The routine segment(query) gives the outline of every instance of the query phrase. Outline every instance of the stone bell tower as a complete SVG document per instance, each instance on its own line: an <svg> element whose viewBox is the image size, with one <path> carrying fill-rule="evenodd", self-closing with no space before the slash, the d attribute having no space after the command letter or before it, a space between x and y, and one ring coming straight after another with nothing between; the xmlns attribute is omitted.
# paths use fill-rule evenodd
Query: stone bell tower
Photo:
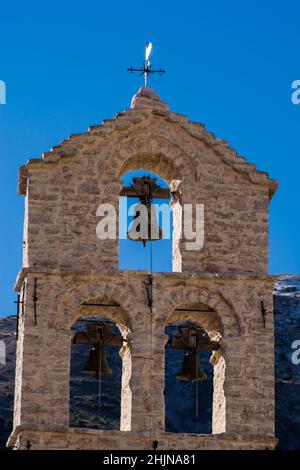
<svg viewBox="0 0 300 470"><path fill-rule="evenodd" d="M29 160L19 171L19 194L25 196L23 264L16 283L22 304L20 311L16 369L14 424L8 445L24 449L29 444L32 449L151 449L155 439L158 449L255 449L274 448L274 371L273 278L268 275L268 207L278 183L236 154L226 143L207 131L203 125L188 121L186 116L172 112L151 88L141 88L134 97L129 109L81 134L73 135L37 159ZM165 179L173 193L173 236L179 228L184 204L204 204L204 247L199 251L188 250L186 240L173 238L173 273L153 273L151 285L152 304L149 308L149 274L142 271L118 271L118 239L97 239L95 230L98 220L96 210L100 203L110 203L118 210L122 174L141 168L153 172ZM82 315L105 315L117 325L126 341L119 352L123 360L120 431L70 428L69 423L69 390L71 326ZM220 347L212 356L214 375L212 434L178 434L165 431L164 366L165 327L179 320L198 323Z"/></svg>

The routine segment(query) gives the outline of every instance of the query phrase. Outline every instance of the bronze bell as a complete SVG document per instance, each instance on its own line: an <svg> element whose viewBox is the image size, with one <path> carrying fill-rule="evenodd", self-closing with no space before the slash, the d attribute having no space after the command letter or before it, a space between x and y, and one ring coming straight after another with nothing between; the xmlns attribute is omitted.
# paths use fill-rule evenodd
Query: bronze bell
<svg viewBox="0 0 300 470"><path fill-rule="evenodd" d="M112 374L112 369L108 365L106 357L106 352L96 346L97 347L93 347L89 354L89 356L85 367L81 371L81 373L91 374L95 374L96 380L103 376ZM101 358L101 364L100 361L100 356Z"/></svg>
<svg viewBox="0 0 300 470"><path fill-rule="evenodd" d="M207 376L203 370L201 366L200 359L197 351L187 351L184 357L181 371L176 377L177 380L184 381L192 382L197 381L207 380Z"/></svg>
<svg viewBox="0 0 300 470"><path fill-rule="evenodd" d="M157 221L156 209L154 205L150 202L136 204L135 208L134 218L131 226L127 233L128 239L132 241L142 241L145 247L147 241L154 241L162 239L163 235L163 232ZM142 219L146 216L146 220Z"/></svg>

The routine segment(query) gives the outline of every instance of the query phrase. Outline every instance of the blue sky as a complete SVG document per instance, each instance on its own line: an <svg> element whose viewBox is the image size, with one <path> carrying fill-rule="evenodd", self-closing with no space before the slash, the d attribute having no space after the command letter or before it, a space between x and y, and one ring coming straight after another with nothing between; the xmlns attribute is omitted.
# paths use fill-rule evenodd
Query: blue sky
<svg viewBox="0 0 300 470"><path fill-rule="evenodd" d="M132 96L142 84L141 78L127 73L126 66L138 65L142 62L145 42L151 40L154 45L152 59L155 66L164 66L167 72L164 77L155 77L150 83L174 111L189 115L189 119L205 123L206 128L227 141L243 156L281 182L270 208L270 273L300 273L299 218L299 174L300 166L299 145L300 107L291 103L291 83L300 78L299 61L299 2L293 1L189 1L122 1L106 2L92 0L88 2L64 1L38 2L29 0L25 2L1 2L0 52L0 79L7 83L7 105L0 105L0 123L1 205L2 225L0 235L0 314L9 314L15 311L12 286L21 264L21 249L23 214L23 200L16 192L18 166L30 158L38 157L72 133L80 132L128 107Z"/></svg>

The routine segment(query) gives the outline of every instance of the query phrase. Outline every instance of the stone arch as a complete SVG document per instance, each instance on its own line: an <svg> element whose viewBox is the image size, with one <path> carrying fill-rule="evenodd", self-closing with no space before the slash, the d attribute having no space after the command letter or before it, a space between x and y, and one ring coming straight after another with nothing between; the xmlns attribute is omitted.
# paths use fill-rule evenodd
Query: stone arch
<svg viewBox="0 0 300 470"><path fill-rule="evenodd" d="M115 175L121 176L125 172L133 169L137 169L137 165L141 168L145 168L145 164L154 172L159 175L169 183L175 179L195 181L195 171L193 162L189 155L184 152L178 145L163 137L151 134L145 134L140 136L134 136L119 145L111 150L112 154L110 158L107 159L106 170L109 175L113 171Z"/></svg>
<svg viewBox="0 0 300 470"><path fill-rule="evenodd" d="M78 284L75 280L73 287L68 290L62 297L58 304L57 315L56 328L65 330L70 329L80 317L95 316L104 316L113 322L119 329L125 339L132 330L132 324L131 319L128 313L131 305L130 294L131 289L129 285L124 286L117 283L110 283L106 281L96 280L87 280ZM120 431L127 431L131 429L131 409L132 393L130 385L131 372L132 368L131 361L131 348L130 343L124 342L120 351L120 355L122 359L122 371L121 388ZM103 303L112 305L113 306L99 311L99 307L84 305L87 303L92 304Z"/></svg>
<svg viewBox="0 0 300 470"><path fill-rule="evenodd" d="M220 349L212 353L210 362L213 367L213 385L212 408L212 435L226 432L226 401L225 390L226 368L226 352L223 339L224 337L237 336L241 335L241 328L237 314L220 293L206 288L201 288L193 286L177 286L168 292L170 302L170 309L164 320L164 325L167 326L175 325L183 321L188 321L203 327L212 339L220 342Z"/></svg>
<svg viewBox="0 0 300 470"><path fill-rule="evenodd" d="M83 328L88 335L88 328L95 324L95 322L104 323L110 328L112 333L120 337L122 333L114 321L110 322L111 316L105 311L101 314L84 309L75 321L71 330L73 338L79 333L79 342L73 340L70 349L69 398L68 402L69 414L69 428L82 429L97 429L102 431L120 430L123 424L124 408L122 414L122 393L125 387L129 388L127 377L131 370L131 362L123 359L126 346L121 346L121 342L114 347L105 345L98 349L91 343L81 343L87 339L82 334ZM104 374L96 375L97 357L99 362L98 366L104 367ZM98 405L103 402L101 407L101 413Z"/></svg>
<svg viewBox="0 0 300 470"><path fill-rule="evenodd" d="M229 304L219 292L206 288L194 286L185 286L179 285L171 288L168 292L169 309L167 314L164 319L164 323L168 324L170 320L176 318L176 307L183 306L187 307L188 306L192 307L196 305L204 305L215 311L217 315L214 319L214 325L218 327L218 330L222 337L241 336L242 330L239 318L233 307ZM197 321L197 315L193 314L193 321ZM205 320L206 322L210 321L208 316Z"/></svg>
<svg viewBox="0 0 300 470"><path fill-rule="evenodd" d="M120 178L124 174L130 171L141 169L148 170L160 176L168 184L173 195L172 206L173 217L172 238L172 268L173 272L182 272L182 251L183 247L181 239L182 229L182 194L185 195L186 200L190 200L191 188L196 180L196 173L193 161L178 145L163 137L152 134L146 135L144 134L132 137L110 151L114 154L108 160L112 168L106 167L107 172L114 172L114 176ZM191 183L191 186L185 185L185 181Z"/></svg>
<svg viewBox="0 0 300 470"><path fill-rule="evenodd" d="M115 304L116 307L113 314L109 312L104 315L117 324L122 334L126 334L133 329L130 317L128 313L130 308L130 303L128 293L131 287L120 289L118 285L103 281L96 281L86 281L77 285L64 294L58 304L57 310L56 329L62 329L69 328L78 318L84 314L82 304L86 302L93 303L107 303Z"/></svg>
<svg viewBox="0 0 300 470"><path fill-rule="evenodd" d="M165 155L160 153L153 155L139 152L134 155L130 157L125 161L120 170L119 177L128 172L133 171L139 169L144 169L160 176L169 184L175 180L181 180L181 174L178 168L174 166L172 162Z"/></svg>
<svg viewBox="0 0 300 470"><path fill-rule="evenodd" d="M189 303L187 304L182 304L178 306L172 312L169 316L166 326L175 324L179 322L185 321L193 323L198 325L204 328L210 336L212 340L217 340L221 338L223 329L222 323L219 316L215 310L209 311L204 311L207 306L203 304L199 303ZM203 311L199 310L203 309Z"/></svg>

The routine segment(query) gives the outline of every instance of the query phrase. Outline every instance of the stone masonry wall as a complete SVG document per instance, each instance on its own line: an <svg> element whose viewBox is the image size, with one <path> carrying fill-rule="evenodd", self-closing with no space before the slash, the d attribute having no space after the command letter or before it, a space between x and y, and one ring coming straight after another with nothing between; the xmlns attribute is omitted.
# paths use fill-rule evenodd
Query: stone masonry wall
<svg viewBox="0 0 300 470"><path fill-rule="evenodd" d="M127 330L131 353L131 376L123 400L125 408L121 414L127 420L121 428L146 435L150 432L164 432L164 347L166 340L164 329L173 310L178 306L201 303L215 309L221 321L223 353L226 369L224 388L225 403L220 400L220 392L216 393L214 406L224 406L225 414L220 414L221 422L217 423L218 411L215 416L215 433L226 431L229 435L252 436L253 441L274 438L274 423L273 320L271 287L273 279L231 277L219 279L212 275L205 277L181 274L154 274L154 302L152 318L147 303L144 284L148 275L131 271L115 275L93 274L61 275L54 273L35 272L28 274L28 301L25 322L25 335L23 347L23 371L16 379L16 385L21 391L16 401L16 408L23 409L18 424L27 429L58 429L68 433L69 409L69 377L71 338L70 327L83 312L80 306L82 302L106 300L117 302L120 306L112 316L103 308L91 312L105 315L119 325L123 333ZM30 302L34 277L38 281L38 325L34 324L33 306ZM261 312L261 300L266 308L265 327ZM191 437L187 436L186 445ZM197 322L197 313L193 320Z"/></svg>
<svg viewBox="0 0 300 470"><path fill-rule="evenodd" d="M167 105L150 89L141 89L134 99L130 109L99 126L93 126L89 132L72 136L39 159L31 160L19 171L19 193L26 195L23 266L15 288L20 292L24 285L24 306L20 321L16 373L16 386L14 429L8 444L25 448L28 439L35 448L151 448L151 439L156 435L161 448L191 448L274 448L274 335L272 294L274 279L267 276L268 248L268 205L277 183L238 156L227 144L206 131L202 125L187 121L186 117L169 111ZM149 308L145 285L149 279L147 273L131 271L118 272L118 240L100 240L96 237L97 207L102 203L112 203L118 212L121 178L128 170L147 169L164 178L174 193L174 230L178 234L182 206L186 203L204 204L205 220L205 246L199 251L186 251L185 241L173 242L173 270L182 272L153 274L153 308ZM121 411L121 433L71 430L69 426L69 380L72 325L81 315L105 315L115 322L128 341L121 352L123 364ZM204 327L210 336L220 340L221 350L214 360L213 436L176 435L164 432L164 347L166 342L165 327L175 320L191 320ZM109 311L102 307L88 308L84 303L115 303ZM191 313L191 307L209 306L208 313Z"/></svg>
<svg viewBox="0 0 300 470"><path fill-rule="evenodd" d="M31 450L137 450L135 449L145 450L153 448L153 439L158 442L158 451L163 450L178 450L178 442L180 441L181 449L194 450L272 450L276 444L276 440L272 438L253 438L252 436L226 435L219 435L211 436L186 434L166 433L159 433L155 432L151 435L142 435L141 433L125 432L121 434L115 431L105 431L85 430L78 428L71 428L65 432L57 429L40 431L40 429L20 429L17 440L10 440L19 449L26 449L28 440L31 445Z"/></svg>
<svg viewBox="0 0 300 470"><path fill-rule="evenodd" d="M119 194L121 187L120 176L129 170L142 168L157 173L170 184L175 181L181 181L179 200L182 204L205 204L205 243L202 251L186 251L184 242L180 244L183 271L231 273L266 273L268 258L268 207L270 195L277 185L266 174L258 172L241 157L237 157L223 142L211 137L201 125L188 122L185 117L162 109L136 107L99 126L95 126L87 133L72 137L39 159L29 161L26 167L22 167L20 175L20 192L27 192L26 200L28 208L25 215L26 232L24 266L40 266L64 270L79 269L102 271L118 270L118 240L99 240L95 233L99 219L95 214L100 203L110 203L114 205L118 214ZM176 254L174 270L180 269L180 263Z"/></svg>

